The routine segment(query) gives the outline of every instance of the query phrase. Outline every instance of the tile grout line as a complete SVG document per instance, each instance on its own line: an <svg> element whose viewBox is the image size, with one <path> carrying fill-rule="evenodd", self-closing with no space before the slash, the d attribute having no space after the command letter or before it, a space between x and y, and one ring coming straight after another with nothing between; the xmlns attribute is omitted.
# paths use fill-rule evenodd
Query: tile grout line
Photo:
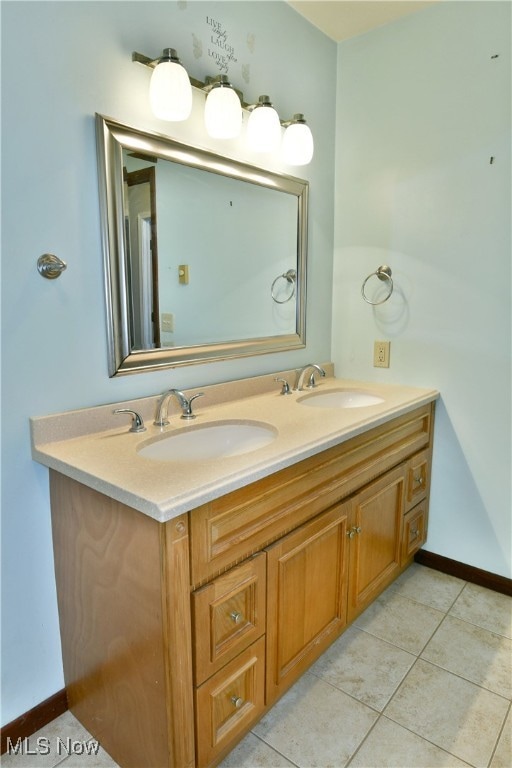
<svg viewBox="0 0 512 768"><path fill-rule="evenodd" d="M355 629L373 638L375 638L384 643L395 649L397 649L414 657L418 658L418 655L414 652L408 649L406 649L387 639L374 634L365 628L353 625Z"/></svg>
<svg viewBox="0 0 512 768"><path fill-rule="evenodd" d="M437 606L430 603L424 602L416 598L401 593L399 589L394 588L394 584L392 584L386 589L401 597L407 599L416 604L424 606L438 611L442 613L448 614L452 609L468 584L468 582L464 582L464 583L456 597L453 599L448 608L442 608Z"/></svg>
<svg viewBox="0 0 512 768"><path fill-rule="evenodd" d="M512 703L510 701L509 706L502 724L501 728L499 732L493 749L491 755L488 765L491 766L493 760L497 750L498 746L503 735L505 731L505 726L507 719L510 714L512 710Z"/></svg>
<svg viewBox="0 0 512 768"><path fill-rule="evenodd" d="M379 713L379 715L359 744L343 767L344 768L348 768L354 759L361 749L363 745L367 740L380 721L383 713Z"/></svg>
<svg viewBox="0 0 512 768"><path fill-rule="evenodd" d="M467 623L468 624L490 632L500 637L503 637L507 639L512 640L512 633L509 635L504 634L494 629L489 629L489 627L484 626L468 619L457 615L457 614L452 613L454 607L458 600L462 595L465 589L472 583L466 582L464 587L459 594L459 595L448 610L447 614L454 618L458 619ZM484 589L491 593L494 591L482 586L481 589ZM511 606L512 606L512 598L509 598ZM505 598L509 596L504 595ZM472 586L478 586L477 584ZM500 592L495 594L501 594Z"/></svg>
<svg viewBox="0 0 512 768"><path fill-rule="evenodd" d="M456 759L462 763L472 768L476 768L473 764L462 758L454 753L439 745L427 738L413 731L405 725L401 723L399 723L383 713L381 717L407 731L414 736L422 741L427 743L433 747Z"/></svg>
<svg viewBox="0 0 512 768"><path fill-rule="evenodd" d="M508 702L512 702L512 698L482 684L466 677L459 673L454 671L431 659L424 658L423 656L419 656L418 659L419 660L458 678L475 686L485 691L501 698Z"/></svg>
<svg viewBox="0 0 512 768"><path fill-rule="evenodd" d="M289 757L256 733L252 730L249 732L254 736L261 742L271 749L277 754L281 757L289 762L293 766L296 768L302 768Z"/></svg>
<svg viewBox="0 0 512 768"><path fill-rule="evenodd" d="M418 653L407 648L405 648L372 632L367 629L359 627L355 625L357 629L360 629L368 634L393 646L418 658L432 639L438 629L445 620L448 614L439 609L416 601L402 595L397 595L403 599L418 605L429 608L443 614L443 617L429 636L427 641L423 645Z"/></svg>
<svg viewBox="0 0 512 768"><path fill-rule="evenodd" d="M459 756L442 747L424 736L412 730L406 725L401 722L399 722L385 712L386 711L400 688L405 682L408 676L417 664L418 661L425 661L418 656L411 668L400 684L389 699L378 720L382 717L398 726L398 727L403 728L417 738L429 744L437 749L441 750L446 754L459 760L472 768L476 768L471 764Z"/></svg>
<svg viewBox="0 0 512 768"><path fill-rule="evenodd" d="M409 728L386 713L386 711L391 703L400 687L404 684L408 676L419 661L437 668L464 681L498 697L508 702L508 706L502 723L494 743L489 760L486 767L490 766L501 737L504 731L506 720L512 706L512 701L508 698L486 688L453 672L420 657L418 657L402 681L390 698L382 711L381 716L405 729L417 737L461 761L474 768L473 764L453 753L449 751L427 738L413 731Z"/></svg>
<svg viewBox="0 0 512 768"><path fill-rule="evenodd" d="M317 679L329 686L336 691L341 693L345 695L362 706L366 707L379 716L382 712L373 706L364 702L359 699L354 695L337 686L331 682L308 670L303 675L311 674ZM398 684L400 685L403 680Z"/></svg>

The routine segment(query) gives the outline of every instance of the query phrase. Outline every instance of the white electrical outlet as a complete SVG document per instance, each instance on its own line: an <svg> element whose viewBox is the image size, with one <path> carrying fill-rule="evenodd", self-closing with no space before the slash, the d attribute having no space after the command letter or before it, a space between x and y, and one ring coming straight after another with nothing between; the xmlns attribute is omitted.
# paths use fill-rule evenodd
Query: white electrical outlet
<svg viewBox="0 0 512 768"><path fill-rule="evenodd" d="M374 367L378 367L389 368L390 362L390 341L374 341L374 359L373 363Z"/></svg>

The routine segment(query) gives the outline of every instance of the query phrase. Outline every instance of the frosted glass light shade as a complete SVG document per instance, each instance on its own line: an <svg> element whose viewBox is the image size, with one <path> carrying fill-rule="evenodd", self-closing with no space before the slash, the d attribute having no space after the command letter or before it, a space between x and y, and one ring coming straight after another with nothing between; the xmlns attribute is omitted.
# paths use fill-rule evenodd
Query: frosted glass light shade
<svg viewBox="0 0 512 768"><path fill-rule="evenodd" d="M157 118L168 121L182 121L187 119L190 115L192 107L192 90L188 74L182 65L173 61L162 61L155 68L151 76L149 94L152 111Z"/></svg>
<svg viewBox="0 0 512 768"><path fill-rule="evenodd" d="M289 125L286 129L283 137L282 148L283 159L287 164L297 166L309 164L313 156L314 148L313 136L307 124L303 122L297 122Z"/></svg>
<svg viewBox="0 0 512 768"><path fill-rule="evenodd" d="M272 106L266 105L259 105L254 108L249 117L247 128L247 140L251 149L256 152L273 152L278 148L281 138L281 127L279 117L276 111Z"/></svg>
<svg viewBox="0 0 512 768"><path fill-rule="evenodd" d="M209 135L214 138L223 139L235 138L240 134L242 123L242 110L240 100L234 89L228 86L219 86L213 88L208 94L206 99L204 116L206 129Z"/></svg>

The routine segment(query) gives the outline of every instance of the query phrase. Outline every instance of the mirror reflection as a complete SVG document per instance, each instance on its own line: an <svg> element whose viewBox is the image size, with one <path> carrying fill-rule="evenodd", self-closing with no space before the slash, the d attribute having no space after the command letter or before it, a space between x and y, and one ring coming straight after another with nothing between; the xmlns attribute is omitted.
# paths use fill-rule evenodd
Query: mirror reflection
<svg viewBox="0 0 512 768"><path fill-rule="evenodd" d="M111 375L174 365L288 349L304 346L304 308L307 210L307 182L269 172L190 147L158 135L139 132L98 116L99 162L107 270Z"/></svg>

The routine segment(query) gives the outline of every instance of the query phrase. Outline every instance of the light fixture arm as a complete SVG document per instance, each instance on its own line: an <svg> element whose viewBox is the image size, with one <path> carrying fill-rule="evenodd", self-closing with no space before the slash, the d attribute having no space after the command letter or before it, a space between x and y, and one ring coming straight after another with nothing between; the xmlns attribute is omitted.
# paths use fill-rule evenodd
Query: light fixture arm
<svg viewBox="0 0 512 768"><path fill-rule="evenodd" d="M242 107L246 106L243 100L243 93L234 86L228 79L227 75L220 74L215 76L206 76L204 83L198 86L208 94L214 87L228 87L235 91L239 97Z"/></svg>
<svg viewBox="0 0 512 768"><path fill-rule="evenodd" d="M313 136L302 113L296 113L291 120L281 120L268 95L260 95L257 104L248 104L243 99L243 93L234 87L229 81L227 75L207 76L204 82L190 77L185 69L188 91L185 99L175 101L173 106L167 97L166 82L162 88L162 78L156 81L153 74L150 87L150 98L154 114L161 119L173 122L185 119L190 115L191 103L190 86L206 92L205 118L206 128L211 137L221 139L231 139L239 135L242 123L240 107L250 112L247 128L248 143L252 150L258 152L274 152L281 143L280 128L286 128L283 139L282 156L289 165L308 165L313 155ZM132 61L142 64L154 70L158 65L178 64L177 71L182 71L182 66L175 49L165 48L161 57L152 59L138 52L132 52ZM216 89L231 89L234 93L230 94L221 90L215 92ZM171 67L162 68L162 73L171 71ZM176 109L175 103L180 103L181 111Z"/></svg>
<svg viewBox="0 0 512 768"><path fill-rule="evenodd" d="M234 87L229 81L226 75L207 76L205 82L195 79L189 75L189 79L192 86L201 90L208 92L218 84L225 85L232 87L238 95L240 99L243 108L249 107L243 100L243 93ZM152 59L138 52L132 52L132 61L142 64L153 69L163 60L180 61L174 48L168 48L164 50L164 56ZM165 54L168 51L173 51L175 58L166 57Z"/></svg>
<svg viewBox="0 0 512 768"><path fill-rule="evenodd" d="M250 104L244 101L242 92L230 83L226 75L221 74L214 76L206 76L205 81L200 81L188 75L192 86L204 91L208 92L218 84L232 87L239 96L242 108L251 111L259 106L273 106L268 95L260 95L257 104ZM132 61L142 64L153 69L163 60L168 60L180 62L175 49L171 48L166 48L163 52L163 56L153 59L139 52L132 52ZM283 121L279 121L284 128L293 123L306 123L303 113L296 113L291 120ZM169 51L169 55L165 54Z"/></svg>
<svg viewBox="0 0 512 768"><path fill-rule="evenodd" d="M304 114L300 113L295 113L292 119L283 121L284 120L281 120L281 124L283 127L287 127L293 124L306 124L306 121L304 117Z"/></svg>

